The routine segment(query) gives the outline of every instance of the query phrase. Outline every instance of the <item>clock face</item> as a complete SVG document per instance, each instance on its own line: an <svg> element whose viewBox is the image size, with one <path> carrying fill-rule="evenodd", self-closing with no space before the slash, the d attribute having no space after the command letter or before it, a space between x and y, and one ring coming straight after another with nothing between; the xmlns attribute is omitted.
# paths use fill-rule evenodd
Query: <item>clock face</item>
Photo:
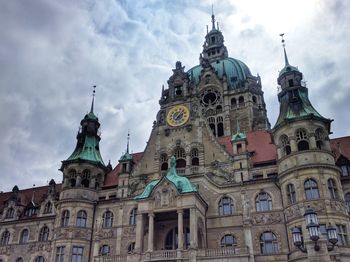
<svg viewBox="0 0 350 262"><path fill-rule="evenodd" d="M183 105L179 105L170 109L167 115L167 121L168 125L173 126L173 127L180 126L184 124L188 121L190 113L187 107Z"/></svg>

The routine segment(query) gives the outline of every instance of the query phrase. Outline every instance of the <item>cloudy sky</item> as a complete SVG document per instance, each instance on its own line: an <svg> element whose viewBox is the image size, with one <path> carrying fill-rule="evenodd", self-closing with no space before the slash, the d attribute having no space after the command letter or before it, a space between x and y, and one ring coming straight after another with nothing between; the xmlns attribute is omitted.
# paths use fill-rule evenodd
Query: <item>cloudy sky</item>
<svg viewBox="0 0 350 262"><path fill-rule="evenodd" d="M102 132L101 150L105 162L111 161L113 167L125 149L127 130L131 131L131 149L135 152L143 151L156 115L162 84L166 84L176 61L180 60L187 69L197 64L213 3L217 20L220 24L230 56L244 61L255 75L259 73L262 79L270 122L274 125L278 113L276 76L283 65L283 56L279 34L284 32L290 63L298 67L303 73L309 89L310 99L321 114L334 120L332 137L350 136L350 85L347 77L350 64L350 1L324 0L286 0L231 0L168 0L123 0L79 1L63 0L57 1L35 0L31 1L1 0L0 5L0 79L0 191L9 191L16 183L21 188L44 185L53 177L59 183L63 177L59 171L60 161L66 159L74 149L79 122L90 107L92 86L97 85L95 111L99 116Z"/></svg>

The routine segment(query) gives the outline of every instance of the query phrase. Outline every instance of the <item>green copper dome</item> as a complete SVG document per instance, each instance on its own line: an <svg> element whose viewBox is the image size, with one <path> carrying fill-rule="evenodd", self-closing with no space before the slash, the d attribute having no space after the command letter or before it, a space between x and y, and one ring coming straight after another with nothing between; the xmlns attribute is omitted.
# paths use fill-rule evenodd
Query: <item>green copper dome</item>
<svg viewBox="0 0 350 262"><path fill-rule="evenodd" d="M188 178L181 176L177 175L176 170L176 160L174 156L172 156L170 162L171 162L171 166L166 176L160 179L151 181L145 188L143 192L139 195L134 198L137 199L144 199L150 197L153 191L153 189L165 179L172 183L176 187L180 194L183 193L197 192L198 191L195 185L194 185L190 182Z"/></svg>
<svg viewBox="0 0 350 262"><path fill-rule="evenodd" d="M127 151L126 153L125 151L125 155L124 153L119 160L120 161L127 161L132 160L132 155Z"/></svg>
<svg viewBox="0 0 350 262"><path fill-rule="evenodd" d="M92 120L96 120L97 122L98 119L96 115L92 112L89 112L89 113L85 115L84 119L87 120L88 119Z"/></svg>
<svg viewBox="0 0 350 262"><path fill-rule="evenodd" d="M289 65L287 65L280 71L279 76L281 76L283 74L291 72L300 72L297 67L292 66L288 64Z"/></svg>
<svg viewBox="0 0 350 262"><path fill-rule="evenodd" d="M252 76L248 66L241 61L233 58L228 57L226 58L222 58L210 63L210 64L214 69L216 71L219 78L222 78L224 74L226 74L227 80L230 86L234 88L240 87L240 83L246 80L250 76ZM200 80L201 72L203 68L200 64L190 69L188 72L187 72L190 78L194 80L197 85Z"/></svg>
<svg viewBox="0 0 350 262"><path fill-rule="evenodd" d="M246 139L246 134L242 132L237 132L236 134L232 135L231 141L234 142L236 142L241 141Z"/></svg>

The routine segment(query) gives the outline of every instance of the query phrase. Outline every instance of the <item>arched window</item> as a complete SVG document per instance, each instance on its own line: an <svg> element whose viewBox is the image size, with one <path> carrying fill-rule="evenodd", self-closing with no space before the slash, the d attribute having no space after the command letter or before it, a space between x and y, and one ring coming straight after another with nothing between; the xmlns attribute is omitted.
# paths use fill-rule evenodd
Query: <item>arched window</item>
<svg viewBox="0 0 350 262"><path fill-rule="evenodd" d="M220 137L224 135L224 131L223 118L222 116L218 116L217 119L217 136Z"/></svg>
<svg viewBox="0 0 350 262"><path fill-rule="evenodd" d="M216 108L216 114L218 114L222 113L222 106L221 105L217 105Z"/></svg>
<svg viewBox="0 0 350 262"><path fill-rule="evenodd" d="M229 197L222 197L219 202L219 215L221 216L228 215L232 215L234 211L234 208L232 199Z"/></svg>
<svg viewBox="0 0 350 262"><path fill-rule="evenodd" d="M232 98L231 101L231 109L235 109L237 107L237 103L236 98Z"/></svg>
<svg viewBox="0 0 350 262"><path fill-rule="evenodd" d="M110 253L110 246L108 245L102 245L100 248L100 255L105 256L109 255Z"/></svg>
<svg viewBox="0 0 350 262"><path fill-rule="evenodd" d="M243 107L245 105L244 102L244 97L242 96L240 96L238 100L239 106L239 107Z"/></svg>
<svg viewBox="0 0 350 262"><path fill-rule="evenodd" d="M303 129L299 129L296 133L296 139L298 150L299 151L308 150L309 148L308 137L306 131Z"/></svg>
<svg viewBox="0 0 350 262"><path fill-rule="evenodd" d="M332 200L333 199L338 199L338 191L335 180L331 178L329 179L328 180L328 189Z"/></svg>
<svg viewBox="0 0 350 262"><path fill-rule="evenodd" d="M75 187L76 185L76 179L75 178L71 178L70 181L70 185L71 187Z"/></svg>
<svg viewBox="0 0 350 262"><path fill-rule="evenodd" d="M256 211L260 212L267 211L271 211L272 209L272 202L271 198L269 194L265 192L261 192L256 198L255 202L256 204Z"/></svg>
<svg viewBox="0 0 350 262"><path fill-rule="evenodd" d="M76 224L77 227L86 227L87 218L87 214L86 211L82 210L80 210L77 215Z"/></svg>
<svg viewBox="0 0 350 262"><path fill-rule="evenodd" d="M2 234L1 236L0 245L3 246L7 245L9 244L10 236L10 232L7 230L5 230Z"/></svg>
<svg viewBox="0 0 350 262"><path fill-rule="evenodd" d="M168 233L165 240L165 247L163 247L167 250L174 250L178 248L178 227L174 227L176 228L171 229ZM184 231L184 238L185 236L184 243L184 248L188 248L190 244L190 231L188 227L186 227Z"/></svg>
<svg viewBox="0 0 350 262"><path fill-rule="evenodd" d="M160 159L161 167L161 171L164 171L168 170L168 158L167 154L163 153L163 155L162 153Z"/></svg>
<svg viewBox="0 0 350 262"><path fill-rule="evenodd" d="M68 210L64 210L62 214L61 221L61 226L63 227L67 227L69 223L70 214Z"/></svg>
<svg viewBox="0 0 350 262"><path fill-rule="evenodd" d="M128 249L128 253L130 254L134 252L135 246L135 242L133 242L129 244Z"/></svg>
<svg viewBox="0 0 350 262"><path fill-rule="evenodd" d="M216 126L215 122L215 118L213 117L209 117L208 120L209 126L212 131L214 135L215 137L216 135L216 130L215 126Z"/></svg>
<svg viewBox="0 0 350 262"><path fill-rule="evenodd" d="M81 185L86 188L88 188L89 187L91 174L90 170L87 169L83 171L82 174L82 178Z"/></svg>
<svg viewBox="0 0 350 262"><path fill-rule="evenodd" d="M41 228L39 235L39 241L48 241L49 239L49 228L46 226L45 226Z"/></svg>
<svg viewBox="0 0 350 262"><path fill-rule="evenodd" d="M14 218L14 209L11 207L9 207L6 212L5 218L8 219Z"/></svg>
<svg viewBox="0 0 350 262"><path fill-rule="evenodd" d="M280 139L282 147L283 147L283 154L285 155L289 155L291 153L291 149L290 142L287 136L286 135L282 135Z"/></svg>
<svg viewBox="0 0 350 262"><path fill-rule="evenodd" d="M109 228L113 226L113 213L110 211L106 211L103 215L103 228Z"/></svg>
<svg viewBox="0 0 350 262"><path fill-rule="evenodd" d="M22 257L18 257L20 258L17 258L16 262L24 262L24 259Z"/></svg>
<svg viewBox="0 0 350 262"><path fill-rule="evenodd" d="M308 179L304 182L304 186L305 196L307 200L318 199L319 197L319 193L318 186L316 181L312 179Z"/></svg>
<svg viewBox="0 0 350 262"><path fill-rule="evenodd" d="M323 148L325 136L323 130L321 128L317 128L319 129L316 129L315 134L316 145L318 149L322 149Z"/></svg>
<svg viewBox="0 0 350 262"><path fill-rule="evenodd" d="M175 155L174 153L176 160L176 168L185 168L186 166L186 157L185 150L182 148L177 148L175 151Z"/></svg>
<svg viewBox="0 0 350 262"><path fill-rule="evenodd" d="M194 166L199 166L199 161L198 154L199 156L198 149L194 148L193 148L191 151L191 165Z"/></svg>
<svg viewBox="0 0 350 262"><path fill-rule="evenodd" d="M253 96L252 99L254 104L258 103L257 102L257 100L256 96Z"/></svg>
<svg viewBox="0 0 350 262"><path fill-rule="evenodd" d="M45 262L45 260L43 256L37 256L34 261L35 262Z"/></svg>
<svg viewBox="0 0 350 262"><path fill-rule="evenodd" d="M44 212L42 213L47 214L52 212L52 205L50 201L46 203L44 207Z"/></svg>
<svg viewBox="0 0 350 262"><path fill-rule="evenodd" d="M21 234L20 240L20 244L23 244L28 242L29 238L29 231L28 229L24 229Z"/></svg>
<svg viewBox="0 0 350 262"><path fill-rule="evenodd" d="M268 231L263 233L262 233L260 237L260 244L261 254L274 254L279 252L278 249L278 243L275 234L270 231Z"/></svg>
<svg viewBox="0 0 350 262"><path fill-rule="evenodd" d="M345 196L346 205L348 213L350 213L350 193L347 193Z"/></svg>
<svg viewBox="0 0 350 262"><path fill-rule="evenodd" d="M137 208L133 208L130 213L129 220L129 225L136 225L137 212Z"/></svg>
<svg viewBox="0 0 350 262"><path fill-rule="evenodd" d="M296 194L294 185L290 183L286 186L287 192L287 196L288 204L292 204L296 203Z"/></svg>
<svg viewBox="0 0 350 262"><path fill-rule="evenodd" d="M223 238L222 236L221 242L221 246L222 248L227 247L233 247L237 246L237 242L235 237L234 236L230 234L226 234Z"/></svg>

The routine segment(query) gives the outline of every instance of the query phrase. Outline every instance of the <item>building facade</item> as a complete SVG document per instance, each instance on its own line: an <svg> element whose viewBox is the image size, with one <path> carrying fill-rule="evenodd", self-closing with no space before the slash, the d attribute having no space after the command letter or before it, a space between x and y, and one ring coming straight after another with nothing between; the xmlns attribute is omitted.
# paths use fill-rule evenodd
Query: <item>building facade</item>
<svg viewBox="0 0 350 262"><path fill-rule="evenodd" d="M222 33L217 26L213 14L211 30L207 30L199 64L186 71L181 62L177 62L159 101L160 107L144 152L131 154L128 147L115 168L103 161L100 152L99 120L94 113L94 100L89 113L81 120L81 128L77 135L77 144L73 152L62 164L63 183L58 185L52 179L48 186L20 190L16 185L11 192L0 193L0 262L89 261L235 261L239 262L288 261L350 261L349 231L350 193L350 137L329 139L332 121L320 115L310 102L302 73L290 64L284 48L284 66L278 75L280 115L272 128L268 120L260 76L252 75L247 65L237 59L229 57ZM330 225L335 230L336 244L330 234ZM311 220L305 220L304 213L310 214Z"/></svg>

